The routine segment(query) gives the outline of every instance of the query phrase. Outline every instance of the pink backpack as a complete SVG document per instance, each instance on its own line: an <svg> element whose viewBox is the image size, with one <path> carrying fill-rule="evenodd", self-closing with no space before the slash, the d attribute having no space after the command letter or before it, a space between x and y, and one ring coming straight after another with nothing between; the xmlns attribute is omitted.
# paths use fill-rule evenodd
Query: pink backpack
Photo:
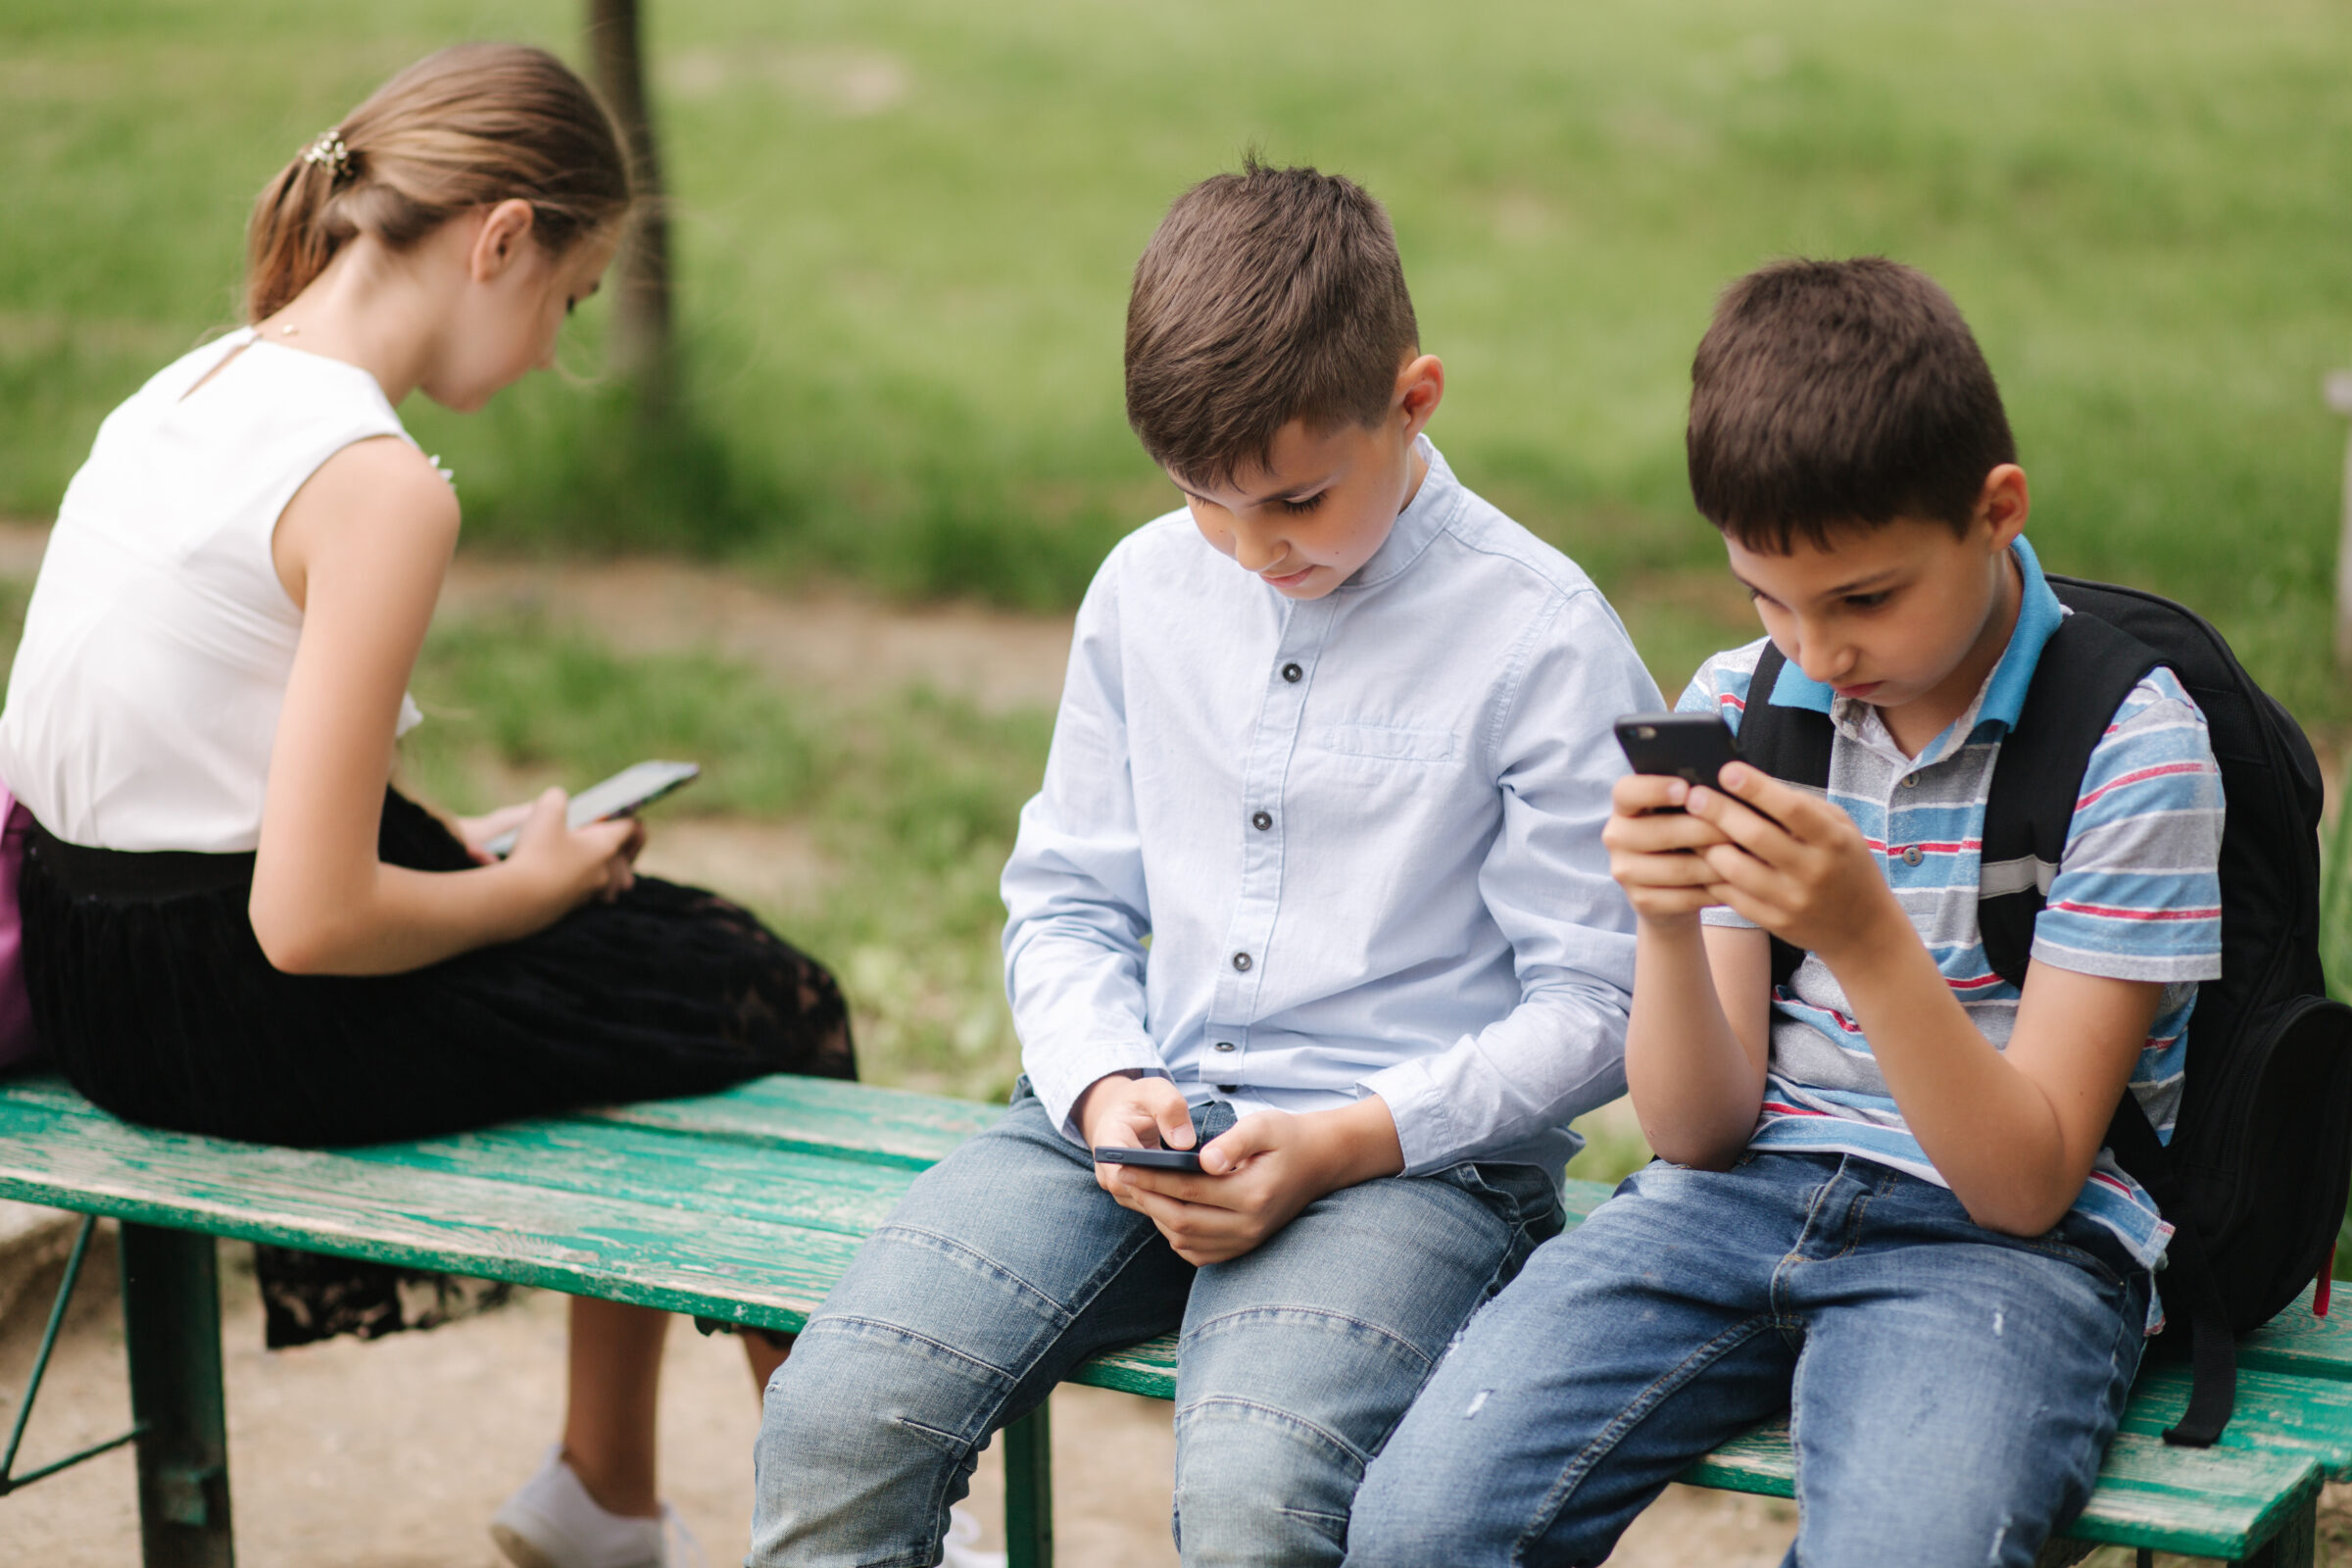
<svg viewBox="0 0 2352 1568"><path fill-rule="evenodd" d="M32 823L31 814L0 784L0 816L6 824L0 831L0 1071L22 1063L34 1055L36 1045L24 970L23 938L17 887Z"/></svg>

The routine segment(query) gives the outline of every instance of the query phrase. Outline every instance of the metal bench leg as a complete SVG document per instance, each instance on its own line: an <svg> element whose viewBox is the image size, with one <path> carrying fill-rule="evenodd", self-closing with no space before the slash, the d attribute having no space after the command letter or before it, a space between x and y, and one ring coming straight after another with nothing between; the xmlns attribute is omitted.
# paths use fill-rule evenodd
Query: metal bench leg
<svg viewBox="0 0 2352 1568"><path fill-rule="evenodd" d="M2313 1568L2318 1561L2316 1526L2318 1495L2309 1496L2273 1538L2251 1556L2243 1560L2243 1568Z"/></svg>
<svg viewBox="0 0 2352 1568"><path fill-rule="evenodd" d="M126 1223L121 1226L122 1276L133 1416L143 1430L136 1446L144 1568L233 1568L221 1361L216 1242L212 1237Z"/></svg>
<svg viewBox="0 0 2352 1568"><path fill-rule="evenodd" d="M1009 1568L1052 1568L1054 1557L1052 1494L1052 1454L1049 1401L1003 1430L1005 1488L1004 1515Z"/></svg>

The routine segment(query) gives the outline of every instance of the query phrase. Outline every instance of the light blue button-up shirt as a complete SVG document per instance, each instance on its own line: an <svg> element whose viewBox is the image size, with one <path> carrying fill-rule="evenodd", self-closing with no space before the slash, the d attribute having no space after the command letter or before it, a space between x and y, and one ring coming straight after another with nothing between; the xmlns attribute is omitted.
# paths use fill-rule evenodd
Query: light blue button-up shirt
<svg viewBox="0 0 2352 1568"><path fill-rule="evenodd" d="M1392 1111L1410 1173L1480 1157L1560 1168L1582 1144L1567 1122L1624 1092L1623 1044L1635 951L1632 910L1608 875L1599 834L1623 761L1610 728L1615 715L1663 706L1617 616L1581 568L1463 487L1424 439L1429 473L1382 547L1352 578L1319 601L1290 601L1208 545L1182 510L1149 523L1113 549L1082 604L1044 786L1026 807L1004 880L1006 986L1032 1085L1064 1133L1082 1091L1114 1071L1166 1075L1194 1104L1222 1098L1240 1112L1332 1108L1377 1093Z"/></svg>

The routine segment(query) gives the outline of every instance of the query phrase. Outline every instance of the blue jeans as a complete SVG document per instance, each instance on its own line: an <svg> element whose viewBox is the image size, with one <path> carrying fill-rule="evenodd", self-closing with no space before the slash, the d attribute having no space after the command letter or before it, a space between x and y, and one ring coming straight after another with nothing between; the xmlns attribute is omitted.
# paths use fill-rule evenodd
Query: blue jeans
<svg viewBox="0 0 2352 1568"><path fill-rule="evenodd" d="M2031 1564L2044 1539L2084 1505L2138 1364L2150 1281L2107 1232L2074 1215L2040 1238L2012 1238L1975 1225L1949 1191L1849 1155L1751 1154L1727 1173L1653 1163L1631 1178L1579 1228L1540 1250L1513 1283L1475 1318L1367 1474L1353 1513L1348 1568L1599 1563L1631 1520L1691 1460L1758 1420L1789 1412L1800 1527L1787 1562L1810 1567Z"/></svg>
<svg viewBox="0 0 2352 1568"><path fill-rule="evenodd" d="M1360 1475L1462 1323L1560 1223L1556 1194L1544 1173L1520 1165L1459 1166L1434 1177L1382 1179L1326 1195L1250 1254L1197 1270L1178 1257L1151 1223L1098 1188L1088 1154L1060 1135L1024 1084L1004 1117L916 1180L888 1221L871 1237L768 1386L759 1446L751 1566L936 1565L950 1504L965 1494L977 1453L994 1431L1030 1411L1088 1355L1180 1327L1175 1506L1178 1546L1187 1564L1338 1563ZM1233 1124L1232 1106L1214 1102L1193 1117L1203 1142Z"/></svg>

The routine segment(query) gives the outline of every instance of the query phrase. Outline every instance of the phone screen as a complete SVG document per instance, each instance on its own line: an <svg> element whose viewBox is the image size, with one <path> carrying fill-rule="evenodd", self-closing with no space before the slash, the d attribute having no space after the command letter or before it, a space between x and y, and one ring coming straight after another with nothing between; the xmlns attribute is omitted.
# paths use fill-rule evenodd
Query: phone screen
<svg viewBox="0 0 2352 1568"><path fill-rule="evenodd" d="M656 760L641 761L570 797L566 809L566 826L575 829L632 811L674 791L699 775L699 764ZM519 830L509 830L488 841L482 848L501 859L513 852Z"/></svg>
<svg viewBox="0 0 2352 1568"><path fill-rule="evenodd" d="M1716 786L1720 767L1740 758L1734 734L1725 719L1712 712L1658 712L1627 714L1615 722L1615 733L1633 770L1644 774L1678 776L1694 785Z"/></svg>
<svg viewBox="0 0 2352 1568"><path fill-rule="evenodd" d="M1165 1169L1199 1172L1201 1168L1198 1151L1099 1146L1091 1151L1097 1163L1126 1164L1144 1168Z"/></svg>

